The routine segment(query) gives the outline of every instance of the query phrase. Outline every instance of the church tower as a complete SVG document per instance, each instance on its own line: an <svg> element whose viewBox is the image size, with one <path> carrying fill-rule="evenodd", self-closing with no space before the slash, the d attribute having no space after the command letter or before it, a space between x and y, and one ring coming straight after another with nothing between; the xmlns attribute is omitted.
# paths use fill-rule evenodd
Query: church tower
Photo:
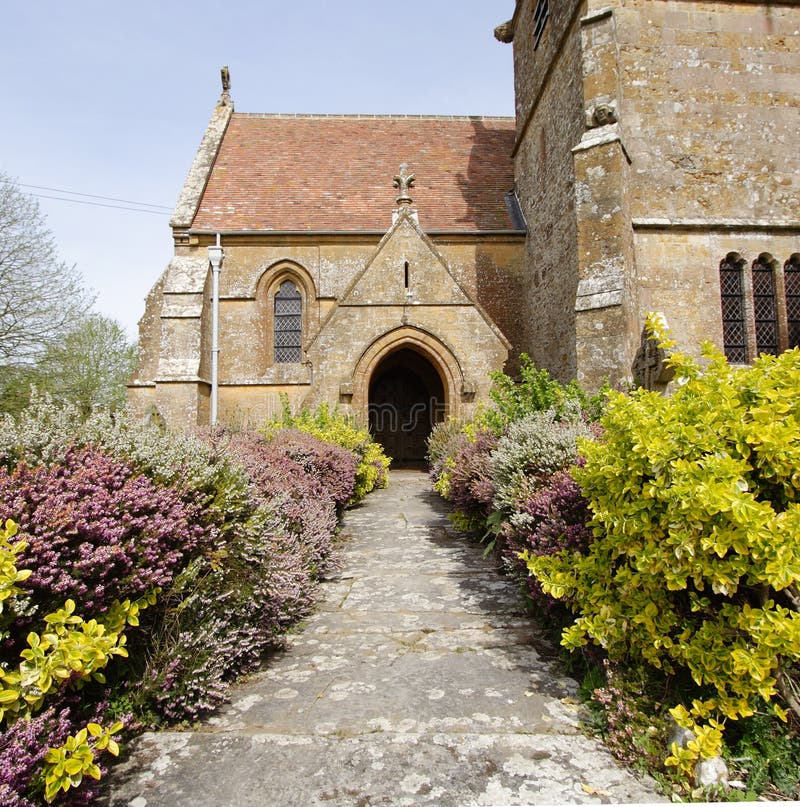
<svg viewBox="0 0 800 807"><path fill-rule="evenodd" d="M646 311L662 312L681 349L696 353L701 340L713 339L734 362L747 362L761 352L779 352L800 340L800 34L800 6L795 2L646 0L517 0L513 19L496 29L496 37L514 47L517 130L513 150L517 191L527 224L525 304L530 314L524 341L535 361L565 380L575 377L587 387L629 381Z"/></svg>

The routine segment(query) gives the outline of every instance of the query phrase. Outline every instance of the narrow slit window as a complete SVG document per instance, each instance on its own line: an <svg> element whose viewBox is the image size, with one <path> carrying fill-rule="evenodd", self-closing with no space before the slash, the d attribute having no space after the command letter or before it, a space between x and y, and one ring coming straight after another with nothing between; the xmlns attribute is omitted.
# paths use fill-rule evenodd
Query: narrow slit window
<svg viewBox="0 0 800 807"><path fill-rule="evenodd" d="M274 298L274 363L299 363L302 359L302 297L296 285L291 280L285 280L281 284Z"/></svg>
<svg viewBox="0 0 800 807"><path fill-rule="evenodd" d="M733 256L729 256L720 263L720 280L724 351L727 358L731 363L741 364L748 362L747 350L744 301L743 262Z"/></svg>
<svg viewBox="0 0 800 807"><path fill-rule="evenodd" d="M537 0L534 12L534 50L538 48L544 31L549 14L548 0Z"/></svg>
<svg viewBox="0 0 800 807"><path fill-rule="evenodd" d="M407 260L404 265L404 285L405 289L409 289L409 264Z"/></svg>
<svg viewBox="0 0 800 807"><path fill-rule="evenodd" d="M777 355L779 351L776 304L775 279L775 273L773 264L766 260L759 259L754 262L752 267L753 301L757 352Z"/></svg>
<svg viewBox="0 0 800 807"><path fill-rule="evenodd" d="M790 257L784 267L784 273L788 335L788 348L800 347L800 255Z"/></svg>

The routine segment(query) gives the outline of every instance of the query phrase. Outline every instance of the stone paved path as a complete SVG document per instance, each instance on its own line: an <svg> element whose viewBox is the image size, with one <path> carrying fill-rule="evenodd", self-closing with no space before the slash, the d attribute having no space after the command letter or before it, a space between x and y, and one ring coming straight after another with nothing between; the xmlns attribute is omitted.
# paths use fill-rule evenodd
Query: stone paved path
<svg viewBox="0 0 800 807"><path fill-rule="evenodd" d="M492 563L482 558L480 548L452 534L442 506L422 473L394 472L389 489L372 494L364 505L347 513L344 526L347 537L342 568L325 586L325 600L304 631L291 638L289 652L276 656L266 669L235 690L230 705L196 731L146 734L137 741L133 755L114 775L109 804L142 807L197 805L370 807L374 805L509 805L575 802L597 803L662 801L651 783L639 781L618 766L602 747L579 733L574 681L564 676L537 636L535 625L522 612L514 585L497 574Z"/></svg>

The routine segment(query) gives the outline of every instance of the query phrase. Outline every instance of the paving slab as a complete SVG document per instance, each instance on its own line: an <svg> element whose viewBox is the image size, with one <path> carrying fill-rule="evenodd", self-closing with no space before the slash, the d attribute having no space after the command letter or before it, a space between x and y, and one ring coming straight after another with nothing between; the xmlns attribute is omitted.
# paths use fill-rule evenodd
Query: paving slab
<svg viewBox="0 0 800 807"><path fill-rule="evenodd" d="M451 530L444 507L421 472L392 472L390 487L345 514L340 565L323 585L323 601L301 631L289 637L286 650L271 657L262 669L232 691L230 703L192 731L147 733L136 740L130 757L112 772L105 802L116 807L178 807L182 805L328 805L334 807L431 804L444 806L646 802L663 801L652 781L638 778L617 764L601 744L581 733L576 682L566 674L533 620L526 615L514 582L502 576L479 548Z"/></svg>

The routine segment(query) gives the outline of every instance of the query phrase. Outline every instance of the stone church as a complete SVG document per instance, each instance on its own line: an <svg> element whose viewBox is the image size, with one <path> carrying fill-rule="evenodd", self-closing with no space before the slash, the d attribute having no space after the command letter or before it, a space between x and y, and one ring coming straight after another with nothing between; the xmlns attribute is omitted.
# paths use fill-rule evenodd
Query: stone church
<svg viewBox="0 0 800 807"><path fill-rule="evenodd" d="M515 118L257 114L234 112L228 75L171 220L176 254L148 296L140 328L141 363L130 385L131 403L141 412L157 410L170 425L257 422L278 412L283 395L296 407L328 401L368 422L389 453L401 461L421 459L430 424L446 416L469 415L488 395L490 370L514 371L522 351L563 381L574 377L587 387L636 381L657 385L664 380L642 352L642 324L648 310L662 313L682 349L695 353L702 339L714 340L737 364L799 344L800 331L800 6L795 2L642 0L517 0L514 16L494 33L514 48Z"/></svg>

